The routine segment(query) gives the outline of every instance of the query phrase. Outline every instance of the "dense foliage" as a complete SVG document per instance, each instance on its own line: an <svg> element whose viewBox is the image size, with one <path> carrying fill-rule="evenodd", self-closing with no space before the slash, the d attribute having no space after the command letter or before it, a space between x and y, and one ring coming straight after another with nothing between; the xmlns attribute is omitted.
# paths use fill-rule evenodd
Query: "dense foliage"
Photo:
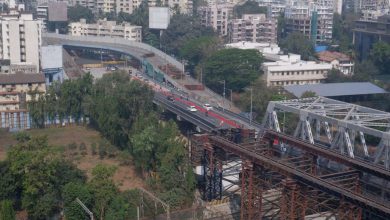
<svg viewBox="0 0 390 220"><path fill-rule="evenodd" d="M315 59L315 53L314 46L313 42L308 39L307 37L302 34L298 32L294 32L289 34L288 34L286 38L281 41L281 48L286 52L291 53L300 54L302 59L305 60L311 60Z"/></svg>
<svg viewBox="0 0 390 220"><path fill-rule="evenodd" d="M206 61L204 65L204 73L205 81L206 85L215 90L221 92L223 88L222 80L226 82L226 87L235 91L241 91L260 76L262 72L261 69L262 57L258 50L243 50L233 48L235 49L223 49L216 52L209 57Z"/></svg>
<svg viewBox="0 0 390 220"><path fill-rule="evenodd" d="M92 23L95 19L95 18L91 10L78 4L75 4L77 5L68 8L68 20L71 22L76 22L80 21L81 18L85 18L88 23Z"/></svg>
<svg viewBox="0 0 390 220"><path fill-rule="evenodd" d="M371 56L374 63L378 68L380 74L390 74L390 44L383 42L379 42L375 44L374 44L373 48L371 51Z"/></svg>
<svg viewBox="0 0 390 220"><path fill-rule="evenodd" d="M258 2L251 0L247 1L244 2L246 3L241 4L237 4L234 8L234 16L237 18L241 18L243 14L266 14L267 12L267 8L265 7L260 7L258 3Z"/></svg>
<svg viewBox="0 0 390 220"><path fill-rule="evenodd" d="M203 36L213 36L214 34L212 28L202 26L199 19L193 16L185 15L181 14L177 14L172 17L169 25L161 37L161 43L164 47L162 49L167 51L170 54L178 55L181 47L182 48L186 41Z"/></svg>
<svg viewBox="0 0 390 220"><path fill-rule="evenodd" d="M34 122L40 122L45 118L60 115L69 115L77 121L82 122L81 118L89 118L90 124L113 144L125 152L129 152L133 157L136 168L140 170L154 192L174 208L179 208L191 203L195 184L195 178L189 163L185 143L180 137L180 133L175 123L171 121L165 122L159 120L159 112L152 106L153 92L146 86L136 81L131 81L125 72L115 72L93 82L92 77L88 74L77 80L66 80L63 84L50 87L47 94L36 94L29 107L30 112ZM134 193L121 194L111 178L115 171L114 167L97 166L92 173L93 177L86 183L84 175L71 164L61 159L60 155L49 146L44 138L33 139L21 132L17 137L20 147L13 147L8 156L13 162L0 164L0 174L5 177L0 180L0 200L10 199L14 201L22 200L22 208L27 210L32 219L43 219L58 212L63 205L67 219L81 219L85 215L82 209L74 201L77 197L85 203L101 219L127 219L135 216L135 205L139 204ZM17 171L30 166L42 171L21 173ZM38 159L31 161L21 159L34 157ZM16 149L28 149L22 152ZM67 178L58 178L57 174L62 176ZM44 160L47 163L37 163ZM28 185L28 189L23 188Z"/></svg>
<svg viewBox="0 0 390 220"><path fill-rule="evenodd" d="M218 37L212 36L202 36L202 37L191 39L185 42L183 46L180 49L180 57L181 57L188 61L186 68L190 73L194 73L196 69L198 73L200 68L202 68L205 60L209 57L216 51L222 47L221 41Z"/></svg>

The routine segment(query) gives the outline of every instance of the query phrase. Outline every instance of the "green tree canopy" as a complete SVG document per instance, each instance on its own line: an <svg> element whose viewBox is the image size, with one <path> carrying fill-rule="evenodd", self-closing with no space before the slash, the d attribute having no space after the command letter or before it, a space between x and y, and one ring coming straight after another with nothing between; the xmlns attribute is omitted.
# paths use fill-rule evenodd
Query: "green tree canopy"
<svg viewBox="0 0 390 220"><path fill-rule="evenodd" d="M92 171L93 178L91 180L88 184L94 196L94 213L97 213L100 219L103 220L108 207L110 202L114 199L117 194L118 190L115 184L112 179L115 172L116 168L117 167L100 164L98 164Z"/></svg>
<svg viewBox="0 0 390 220"><path fill-rule="evenodd" d="M203 36L197 38L191 39L185 42L182 48L180 48L180 56L188 61L187 69L191 72L193 72L198 64L202 62L209 57L209 56L220 48L221 48L221 43L218 37L214 36Z"/></svg>
<svg viewBox="0 0 390 220"><path fill-rule="evenodd" d="M12 201L8 200L2 200L4 201L0 201L0 220L15 220L15 212L13 206Z"/></svg>
<svg viewBox="0 0 390 220"><path fill-rule="evenodd" d="M64 186L68 181L73 182L85 181L85 175L73 165L63 160L53 146L48 145L46 137L34 137L26 142L21 142L11 148L7 155L7 159L10 163L10 171L15 175L20 176L22 184L22 208L27 210L30 219L44 219L53 215L60 209L62 197L61 196L61 192Z"/></svg>
<svg viewBox="0 0 390 220"><path fill-rule="evenodd" d="M311 91L305 91L301 96L300 98L305 98L316 97L317 96L315 92Z"/></svg>
<svg viewBox="0 0 390 220"><path fill-rule="evenodd" d="M178 55L180 50L188 40L200 37L201 36L210 36L214 35L214 31L210 27L206 27L202 26L199 19L193 16L185 15L181 14L177 14L172 17L169 25L167 29L161 37L162 49L167 51L168 53Z"/></svg>
<svg viewBox="0 0 390 220"><path fill-rule="evenodd" d="M288 35L281 43L281 47L285 50L285 52L291 53L300 54L303 60L311 60L315 59L315 55L314 44L307 37L302 34L298 32L293 32Z"/></svg>
<svg viewBox="0 0 390 220"><path fill-rule="evenodd" d="M260 7L258 2L252 0L248 0L243 4L237 4L234 8L234 14L236 18L241 18L243 14L266 14L267 12L267 8L265 7Z"/></svg>
<svg viewBox="0 0 390 220"><path fill-rule="evenodd" d="M94 16L91 10L78 4L74 5L76 6L70 7L68 9L68 20L71 22L76 22L78 21L82 18L86 19L87 22L90 23L94 22Z"/></svg>
<svg viewBox="0 0 390 220"><path fill-rule="evenodd" d="M261 66L263 59L260 53L256 50L243 50L233 48L235 49L223 49L216 52L209 57L205 63L204 68L204 73L206 85L218 92L222 92L223 88L222 80L225 80L226 84L226 88L232 89L236 91L241 91L252 82L256 80L262 73Z"/></svg>
<svg viewBox="0 0 390 220"><path fill-rule="evenodd" d="M138 116L144 114L146 115L153 110L153 102L152 102L154 94L151 89L137 81L130 81L128 74L121 72L116 72L114 73L104 75L101 79L97 80L94 89L89 108L91 118L91 122L97 129L101 131L103 135L115 145L123 149L125 148L129 148L129 133L133 123Z"/></svg>
<svg viewBox="0 0 390 220"><path fill-rule="evenodd" d="M374 44L373 48L371 51L371 58L378 69L380 74L390 74L390 44L383 42L379 42L375 44Z"/></svg>

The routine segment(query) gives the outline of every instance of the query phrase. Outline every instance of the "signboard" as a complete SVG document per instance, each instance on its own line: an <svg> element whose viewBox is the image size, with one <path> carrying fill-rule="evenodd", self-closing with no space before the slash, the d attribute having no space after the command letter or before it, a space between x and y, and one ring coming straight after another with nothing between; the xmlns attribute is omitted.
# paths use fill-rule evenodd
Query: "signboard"
<svg viewBox="0 0 390 220"><path fill-rule="evenodd" d="M158 29L163 30L167 29L168 26L170 22L170 17L169 8L167 7L149 7L149 28L152 29Z"/></svg>

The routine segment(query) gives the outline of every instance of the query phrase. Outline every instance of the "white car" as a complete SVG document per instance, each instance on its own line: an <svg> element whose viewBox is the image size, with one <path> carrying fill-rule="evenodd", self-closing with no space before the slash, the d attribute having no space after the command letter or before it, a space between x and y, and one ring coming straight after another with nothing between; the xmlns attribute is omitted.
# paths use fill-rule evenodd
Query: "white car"
<svg viewBox="0 0 390 220"><path fill-rule="evenodd" d="M211 105L206 103L206 104L203 105L204 108L208 111L212 110L213 108Z"/></svg>
<svg viewBox="0 0 390 220"><path fill-rule="evenodd" d="M197 110L195 106L189 106L187 109L192 112L196 112Z"/></svg>

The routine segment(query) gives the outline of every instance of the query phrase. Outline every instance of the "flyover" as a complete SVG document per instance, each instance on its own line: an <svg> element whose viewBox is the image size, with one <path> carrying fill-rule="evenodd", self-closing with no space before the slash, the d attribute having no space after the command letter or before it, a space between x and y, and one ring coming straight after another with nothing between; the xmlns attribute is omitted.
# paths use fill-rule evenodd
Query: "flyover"
<svg viewBox="0 0 390 220"><path fill-rule="evenodd" d="M150 77L161 81L168 82L175 88L185 92L190 97L201 102L216 105L222 105L226 109L237 110L230 101L217 94L206 87L204 90L200 90L192 91L185 88L185 84L200 84L199 82L191 77L183 75L184 79L174 79L165 73L165 71L159 68L168 64L183 72L184 68L183 64L171 56L163 52L162 51L147 44L131 41L125 39L87 36L74 36L51 33L44 33L42 41L44 45L61 45L65 47L70 47L85 48L117 52L128 56L133 57L141 62L145 70Z"/></svg>
<svg viewBox="0 0 390 220"><path fill-rule="evenodd" d="M162 106L188 121L198 126L197 128L207 132L217 128L226 128L226 121L229 125L229 118L238 122L239 126L243 126L259 130L260 125L253 123L256 126L252 126L248 119L232 111L227 111L233 107L237 112L238 109L233 106L230 102L206 87L204 90L189 90L184 86L186 83L199 84L196 80L188 76L185 76L186 80L175 80L159 68L162 66L171 65L180 70L184 68L183 64L167 54L147 44L131 41L124 39L87 36L77 36L63 35L51 33L47 33L43 34L43 45L61 45L65 47L76 48L80 48L111 51L123 54L134 58L140 61L146 74L144 76L164 87L171 86L172 93L181 94L188 98L198 106L202 106L203 103L209 103L215 106L222 106L223 112L219 111L214 111L210 114L218 114L219 119L218 122L212 121L212 117L203 119L196 113L189 112L182 106L178 106L178 102L174 103L169 102L160 95L156 95L154 102ZM199 111L204 113L200 107ZM230 123L234 127L239 127ZM225 124L220 126L220 123Z"/></svg>

